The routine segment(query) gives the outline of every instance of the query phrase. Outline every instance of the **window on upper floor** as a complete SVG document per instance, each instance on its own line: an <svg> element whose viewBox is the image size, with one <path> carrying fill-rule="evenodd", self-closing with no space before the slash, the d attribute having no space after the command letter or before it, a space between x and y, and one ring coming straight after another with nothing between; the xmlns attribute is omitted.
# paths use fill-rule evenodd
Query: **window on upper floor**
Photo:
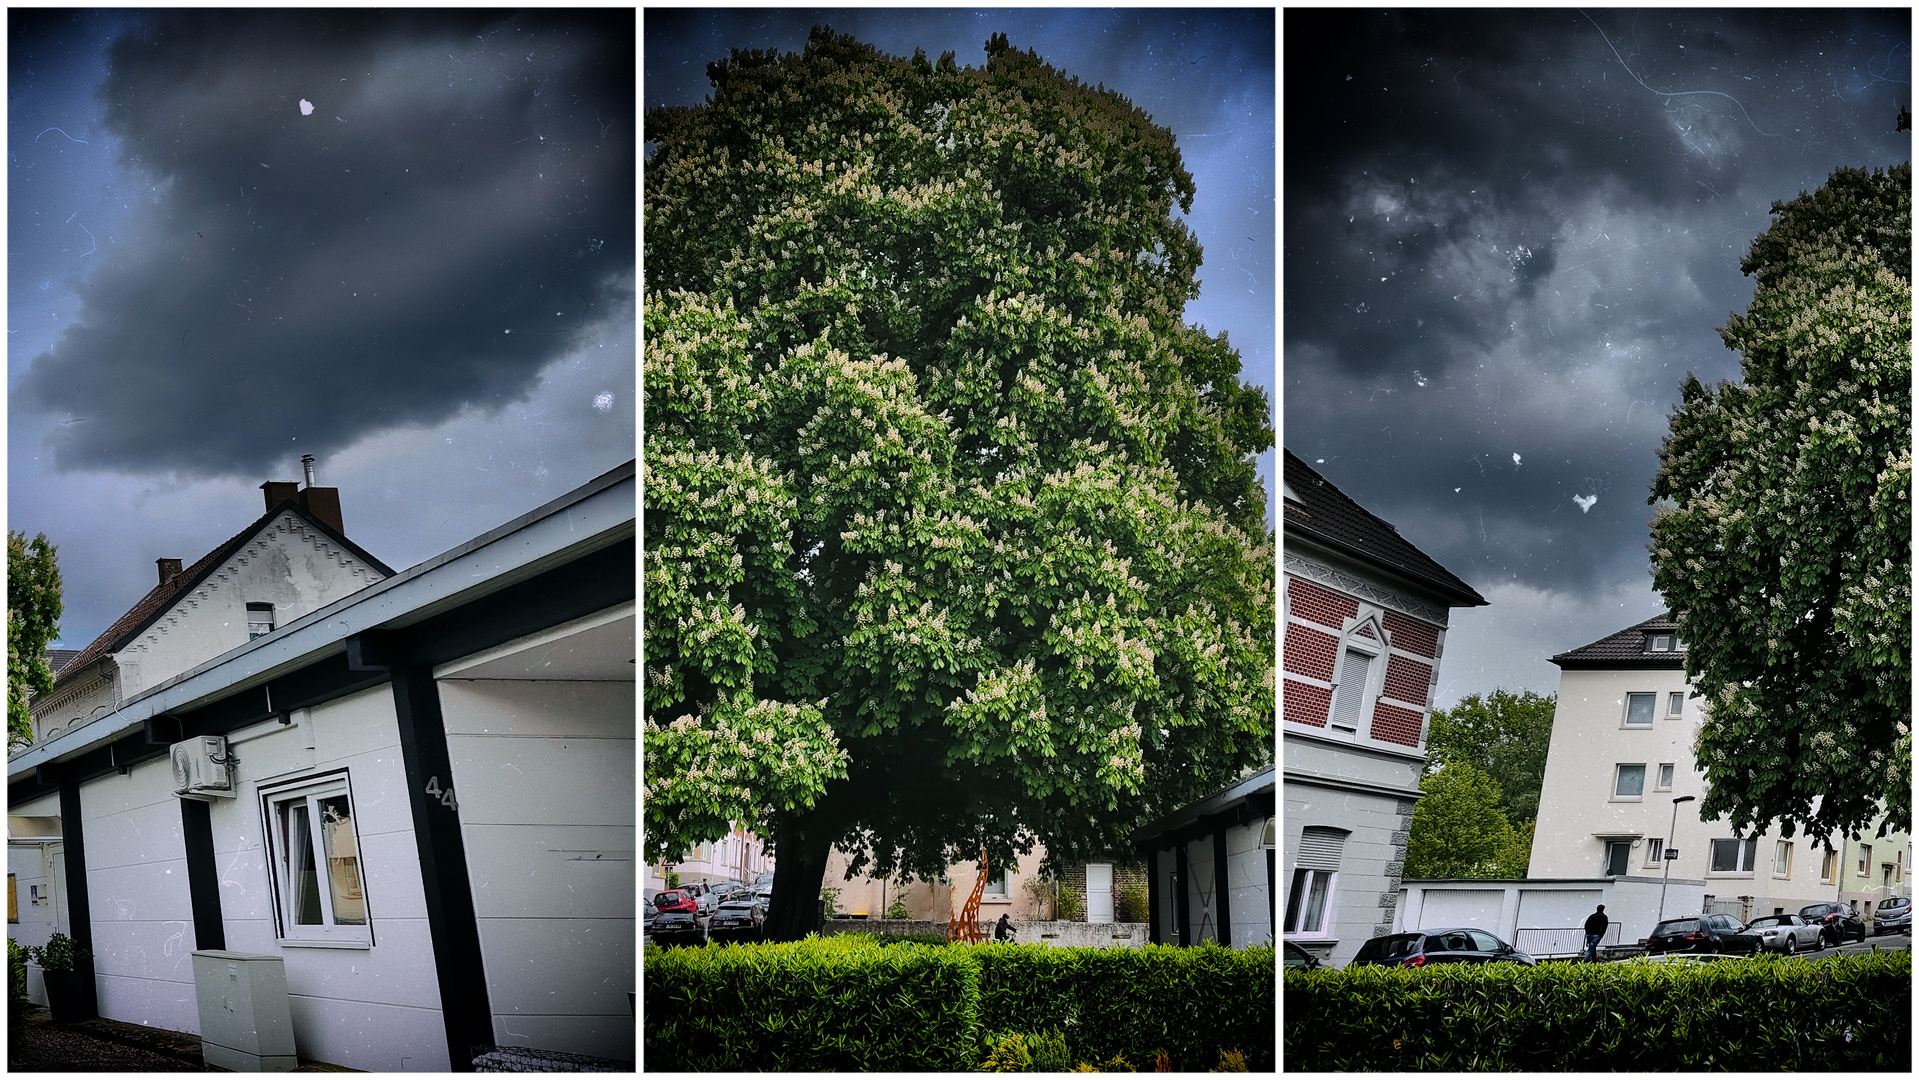
<svg viewBox="0 0 1919 1080"><path fill-rule="evenodd" d="M1374 668L1380 664L1379 655L1369 649L1349 642L1342 650L1329 720L1329 728L1348 738L1354 738L1367 712L1366 705Z"/></svg>
<svg viewBox="0 0 1919 1080"><path fill-rule="evenodd" d="M1662 791L1671 791L1674 774L1675 763L1661 763L1658 768L1657 779L1655 790Z"/></svg>
<svg viewBox="0 0 1919 1080"><path fill-rule="evenodd" d="M1646 843L1646 851L1645 866L1650 867L1657 867L1663 862L1664 852L1664 838L1649 838Z"/></svg>
<svg viewBox="0 0 1919 1080"><path fill-rule="evenodd" d="M1668 696L1667 717L1672 718L1682 717L1684 701L1686 696L1683 692L1670 692Z"/></svg>
<svg viewBox="0 0 1919 1080"><path fill-rule="evenodd" d="M1711 842L1710 871L1720 873L1750 873L1753 869L1756 853L1757 837L1743 840L1736 839L1716 839Z"/></svg>
<svg viewBox="0 0 1919 1080"><path fill-rule="evenodd" d="M1607 842L1607 861L1605 871L1607 876L1622 876L1627 874L1632 843L1629 839Z"/></svg>
<svg viewBox="0 0 1919 1080"><path fill-rule="evenodd" d="M279 936L283 944L322 944L365 947L372 944L367 902L350 789L345 771L275 786L261 795L268 836L269 860Z"/></svg>
<svg viewBox="0 0 1919 1080"><path fill-rule="evenodd" d="M1821 874L1821 883L1832 884L1836 878L1838 858L1838 852L1831 850L1826 850L1823 856Z"/></svg>
<svg viewBox="0 0 1919 1080"><path fill-rule="evenodd" d="M249 640L270 634L275 628L275 614L274 605L267 603L254 603L248 602L246 606Z"/></svg>
<svg viewBox="0 0 1919 1080"><path fill-rule="evenodd" d="M1669 653L1675 651L1677 636L1671 632L1658 632L1646 634L1646 652Z"/></svg>
<svg viewBox="0 0 1919 1080"><path fill-rule="evenodd" d="M1626 726L1649 726L1653 723L1655 703L1655 695L1650 692L1627 694Z"/></svg>
<svg viewBox="0 0 1919 1080"><path fill-rule="evenodd" d="M1789 841L1779 840L1776 845L1773 873L1775 877L1786 878L1790 877L1793 844Z"/></svg>
<svg viewBox="0 0 1919 1080"><path fill-rule="evenodd" d="M1870 844L1860 843L1857 876L1864 877L1868 876L1871 859L1872 848Z"/></svg>
<svg viewBox="0 0 1919 1080"><path fill-rule="evenodd" d="M1614 791L1614 798L1639 798L1643 796L1645 773L1645 763L1627 764L1617 764Z"/></svg>

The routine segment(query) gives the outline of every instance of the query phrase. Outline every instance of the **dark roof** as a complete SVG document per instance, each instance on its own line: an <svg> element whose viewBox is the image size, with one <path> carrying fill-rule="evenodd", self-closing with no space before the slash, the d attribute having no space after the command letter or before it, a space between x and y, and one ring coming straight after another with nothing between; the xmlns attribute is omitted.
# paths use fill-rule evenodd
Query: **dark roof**
<svg viewBox="0 0 1919 1080"><path fill-rule="evenodd" d="M1671 632L1677 634L1678 626L1669 613L1662 613L1586 645L1551 657L1551 662L1565 669L1684 669L1684 651L1653 653L1647 651L1647 634L1655 632Z"/></svg>
<svg viewBox="0 0 1919 1080"><path fill-rule="evenodd" d="M48 648L46 652L47 661L51 670L56 674L71 660L79 654L80 650Z"/></svg>
<svg viewBox="0 0 1919 1080"><path fill-rule="evenodd" d="M166 582L158 585L82 650L70 656L60 670L76 672L121 648L168 611L178 599L202 582L261 531L283 511L290 510L320 532L384 575L390 577L395 571L292 500L283 500L234 536Z"/></svg>
<svg viewBox="0 0 1919 1080"><path fill-rule="evenodd" d="M1483 606L1489 604L1478 592L1401 536L1392 525L1368 511L1286 449L1284 456L1285 530L1377 565L1441 594L1459 607Z"/></svg>

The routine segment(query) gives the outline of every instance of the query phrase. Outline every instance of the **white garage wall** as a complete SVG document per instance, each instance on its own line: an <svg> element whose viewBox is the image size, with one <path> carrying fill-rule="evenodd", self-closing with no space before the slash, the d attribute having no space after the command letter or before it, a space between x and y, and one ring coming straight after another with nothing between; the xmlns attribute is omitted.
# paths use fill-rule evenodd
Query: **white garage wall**
<svg viewBox="0 0 1919 1080"><path fill-rule="evenodd" d="M636 990L635 686L632 682L469 680L453 678L439 682L497 1043L629 1060L634 1056L635 1016L626 994Z"/></svg>
<svg viewBox="0 0 1919 1080"><path fill-rule="evenodd" d="M1427 891L1416 929L1470 927L1498 935L1504 895L1504 890L1463 890Z"/></svg>
<svg viewBox="0 0 1919 1080"><path fill-rule="evenodd" d="M80 796L99 1014L105 1018L193 1033L200 1031L191 963L194 938L180 807L172 789L171 762L162 758L82 784Z"/></svg>

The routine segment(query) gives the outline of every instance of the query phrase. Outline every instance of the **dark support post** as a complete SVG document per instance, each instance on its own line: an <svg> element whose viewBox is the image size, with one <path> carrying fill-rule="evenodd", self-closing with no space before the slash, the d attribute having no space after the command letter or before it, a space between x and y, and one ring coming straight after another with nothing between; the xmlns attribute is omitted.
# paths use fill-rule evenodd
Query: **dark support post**
<svg viewBox="0 0 1919 1080"><path fill-rule="evenodd" d="M1177 922L1177 942L1182 948L1192 945L1188 879L1189 875L1189 864L1186 840L1182 840L1175 846L1175 907Z"/></svg>
<svg viewBox="0 0 1919 1080"><path fill-rule="evenodd" d="M69 934L79 949L92 950L91 917L81 812L80 785L76 780L60 783L60 802ZM80 1014L83 1019L97 1017L97 988L94 980L89 977L84 986L85 999L81 1004Z"/></svg>
<svg viewBox="0 0 1919 1080"><path fill-rule="evenodd" d="M494 1044L490 1006L472 895L437 684L428 665L408 663L391 669L398 726L411 806L452 1072L472 1072L475 1048Z"/></svg>
<svg viewBox="0 0 1919 1080"><path fill-rule="evenodd" d="M200 800L180 799L188 883L194 926L196 948L200 950L225 950L225 942L218 876L214 854L209 804Z"/></svg>
<svg viewBox="0 0 1919 1080"><path fill-rule="evenodd" d="M1266 857L1268 873L1269 927L1269 936L1277 940L1279 936L1276 918L1276 849L1268 847L1266 851Z"/></svg>
<svg viewBox="0 0 1919 1080"><path fill-rule="evenodd" d="M1160 944L1162 940L1160 924L1163 906L1160 896L1159 864L1157 847L1146 850L1146 867L1147 871L1149 908L1148 916L1149 928L1149 943Z"/></svg>
<svg viewBox="0 0 1919 1080"><path fill-rule="evenodd" d="M1223 822L1216 825L1213 834L1213 856L1216 939L1220 945L1231 948L1232 944L1230 924L1230 895L1228 885L1227 827Z"/></svg>

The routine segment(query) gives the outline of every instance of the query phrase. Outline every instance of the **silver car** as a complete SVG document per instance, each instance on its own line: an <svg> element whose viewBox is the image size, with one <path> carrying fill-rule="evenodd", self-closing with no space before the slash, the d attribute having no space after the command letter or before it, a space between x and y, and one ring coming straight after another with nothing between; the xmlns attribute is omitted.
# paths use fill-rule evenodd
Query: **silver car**
<svg viewBox="0 0 1919 1080"><path fill-rule="evenodd" d="M1756 917L1747 927L1748 932L1761 935L1763 949L1793 955L1802 949L1821 950L1824 946L1820 927L1807 922L1796 914L1783 913Z"/></svg>

